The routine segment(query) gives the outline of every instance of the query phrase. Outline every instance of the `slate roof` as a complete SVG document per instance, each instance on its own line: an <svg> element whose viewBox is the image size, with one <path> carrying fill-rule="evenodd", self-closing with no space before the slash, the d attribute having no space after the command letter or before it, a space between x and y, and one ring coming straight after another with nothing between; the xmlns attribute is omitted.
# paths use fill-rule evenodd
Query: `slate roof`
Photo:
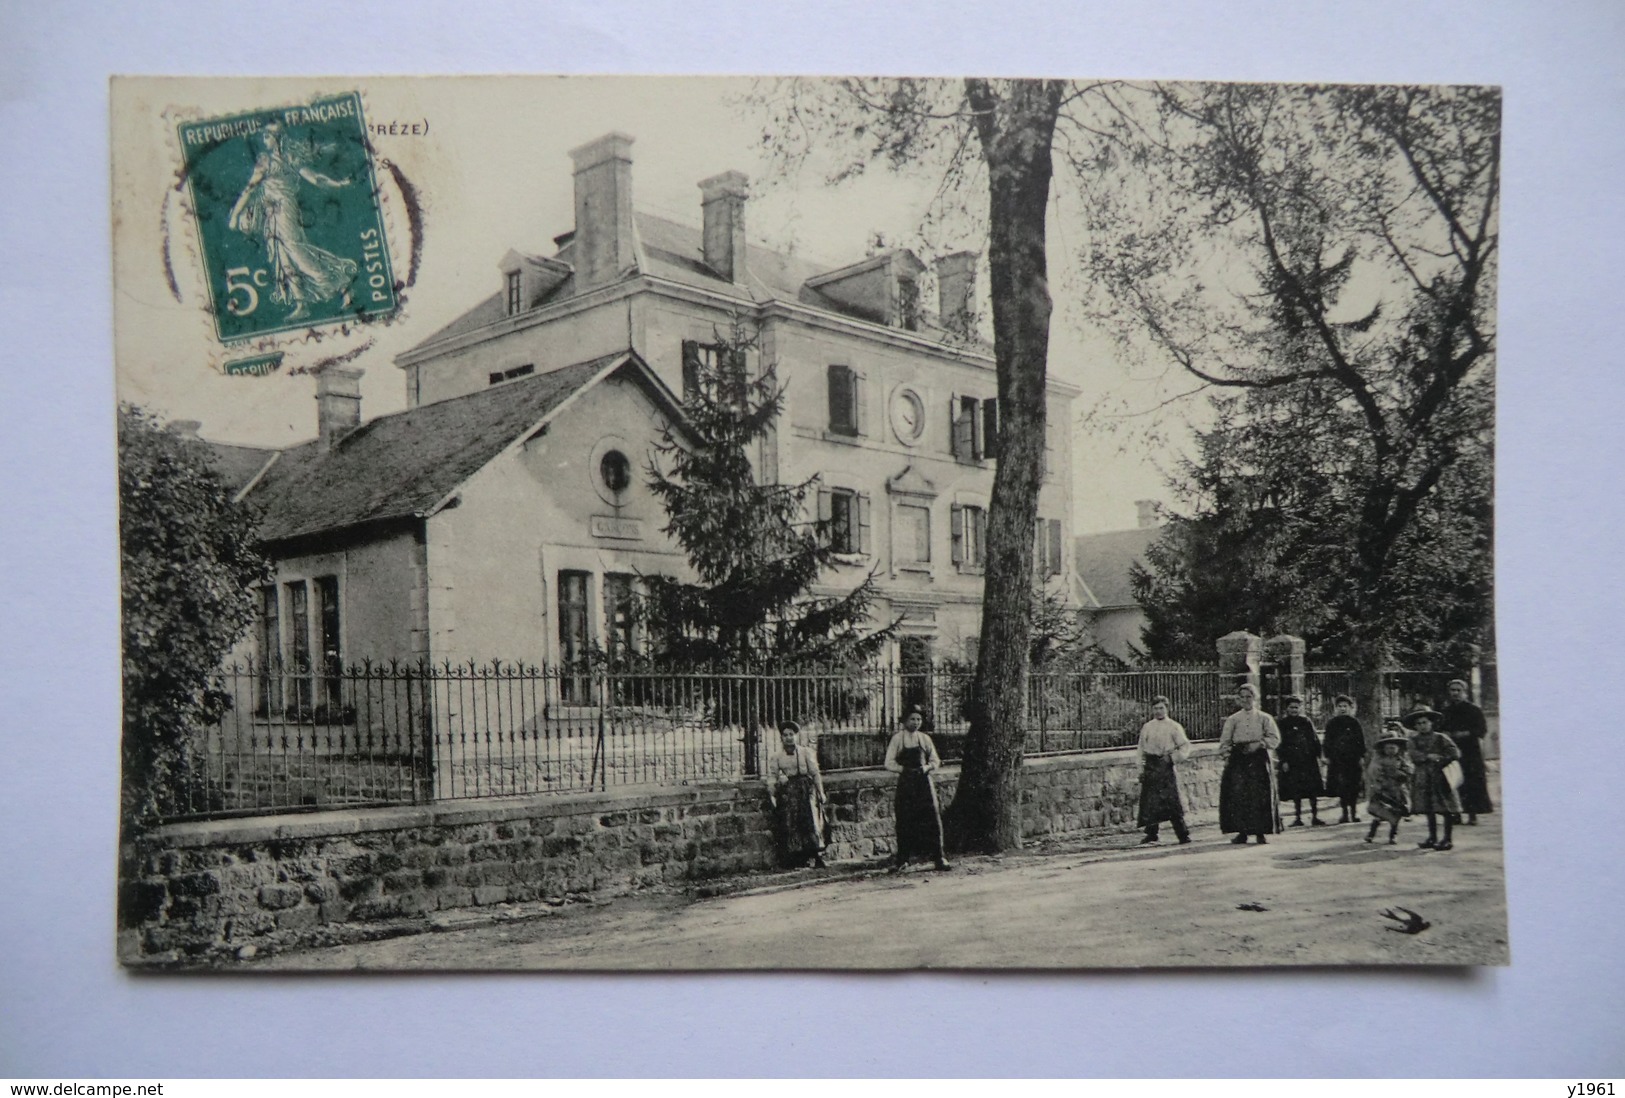
<svg viewBox="0 0 1625 1098"><path fill-rule="evenodd" d="M1163 534L1163 527L1157 526L1079 536L1075 541L1076 570L1092 595L1095 607L1105 609L1138 606L1131 588L1130 569L1135 562L1143 563L1145 552Z"/></svg>
<svg viewBox="0 0 1625 1098"><path fill-rule="evenodd" d="M697 288L731 295L742 301L789 301L843 315L857 315L804 283L831 270L825 266L755 244L746 243L746 284L742 287L722 278L704 262L702 229L645 212L636 212L633 218L641 273ZM500 289L457 318L403 353L407 354L507 319L505 296ZM568 300L576 292L573 274L552 290L537 307ZM573 243L567 240L558 250L555 258L567 263L572 259ZM943 337L948 333L928 323L918 335ZM992 346L973 339L972 347L991 354ZM955 341L965 343L964 337L954 336Z"/></svg>
<svg viewBox="0 0 1625 1098"><path fill-rule="evenodd" d="M238 492L254 478L278 452L276 449L199 440L208 450L210 462L214 470L233 493Z"/></svg>
<svg viewBox="0 0 1625 1098"><path fill-rule="evenodd" d="M327 450L317 439L283 451L246 498L264 509L260 533L265 541L277 541L369 523L425 514L523 434L533 429L570 397L600 377L632 363L650 384L659 385L636 354L621 352L367 421Z"/></svg>

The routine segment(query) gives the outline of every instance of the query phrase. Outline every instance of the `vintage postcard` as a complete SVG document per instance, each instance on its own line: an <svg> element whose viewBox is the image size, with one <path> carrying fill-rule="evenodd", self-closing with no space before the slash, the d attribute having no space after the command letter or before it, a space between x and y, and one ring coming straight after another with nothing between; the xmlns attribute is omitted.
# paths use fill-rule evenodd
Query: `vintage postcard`
<svg viewBox="0 0 1625 1098"><path fill-rule="evenodd" d="M822 969L1507 964L1492 546L1501 101L1499 89L1072 80L541 77L116 78L110 86L125 695L117 952L124 965L186 969Z"/></svg>

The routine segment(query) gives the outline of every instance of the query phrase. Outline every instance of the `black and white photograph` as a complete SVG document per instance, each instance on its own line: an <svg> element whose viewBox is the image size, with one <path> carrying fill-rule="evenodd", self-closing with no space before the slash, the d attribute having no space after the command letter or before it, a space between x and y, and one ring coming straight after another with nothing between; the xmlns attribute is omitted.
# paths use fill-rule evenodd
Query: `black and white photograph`
<svg viewBox="0 0 1625 1098"><path fill-rule="evenodd" d="M111 94L123 683L117 956L151 969L806 969L1504 965L1508 964L1492 538L1502 96L1495 86L988 79L612 77L115 79Z"/></svg>

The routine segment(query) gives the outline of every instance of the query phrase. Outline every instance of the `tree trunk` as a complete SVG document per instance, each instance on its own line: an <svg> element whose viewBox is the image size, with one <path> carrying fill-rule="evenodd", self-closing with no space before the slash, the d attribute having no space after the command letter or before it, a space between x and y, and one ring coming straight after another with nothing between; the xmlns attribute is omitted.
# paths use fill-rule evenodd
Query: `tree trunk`
<svg viewBox="0 0 1625 1098"><path fill-rule="evenodd" d="M1062 88L1055 82L1015 81L1004 99L996 98L985 81L966 83L990 179L989 262L999 400L999 450L988 519L980 650L973 688L961 776L947 819L950 843L957 849L992 853L1022 845L1020 789L1032 603L1033 541L1043 463L1046 413L1045 385L1051 301L1047 286L1046 217L1052 171L1051 144Z"/></svg>

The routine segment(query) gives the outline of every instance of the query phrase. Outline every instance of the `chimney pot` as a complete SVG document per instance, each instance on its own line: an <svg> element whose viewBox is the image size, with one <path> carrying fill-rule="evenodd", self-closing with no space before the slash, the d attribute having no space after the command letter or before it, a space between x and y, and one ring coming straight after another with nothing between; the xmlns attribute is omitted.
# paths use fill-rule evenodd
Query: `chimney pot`
<svg viewBox="0 0 1625 1098"><path fill-rule="evenodd" d="M704 262L724 278L738 285L745 281L746 253L744 207L748 192L748 177L739 171L728 171L701 181L698 185L702 192Z"/></svg>
<svg viewBox="0 0 1625 1098"><path fill-rule="evenodd" d="M939 322L944 329L962 336L971 336L974 322L973 301L978 257L976 252L962 251L938 258L935 263L938 285L939 307Z"/></svg>
<svg viewBox="0 0 1625 1098"><path fill-rule="evenodd" d="M610 133L570 151L574 166L575 220L573 265L580 290L607 284L635 265L630 146L634 139L622 133Z"/></svg>
<svg viewBox="0 0 1625 1098"><path fill-rule="evenodd" d="M317 372L317 390L319 439L324 449L331 449L347 434L360 425L360 381L364 371L359 369L329 366Z"/></svg>
<svg viewBox="0 0 1625 1098"><path fill-rule="evenodd" d="M1143 529L1153 527L1158 524L1158 517L1159 501L1152 499L1135 500L1138 527Z"/></svg>

